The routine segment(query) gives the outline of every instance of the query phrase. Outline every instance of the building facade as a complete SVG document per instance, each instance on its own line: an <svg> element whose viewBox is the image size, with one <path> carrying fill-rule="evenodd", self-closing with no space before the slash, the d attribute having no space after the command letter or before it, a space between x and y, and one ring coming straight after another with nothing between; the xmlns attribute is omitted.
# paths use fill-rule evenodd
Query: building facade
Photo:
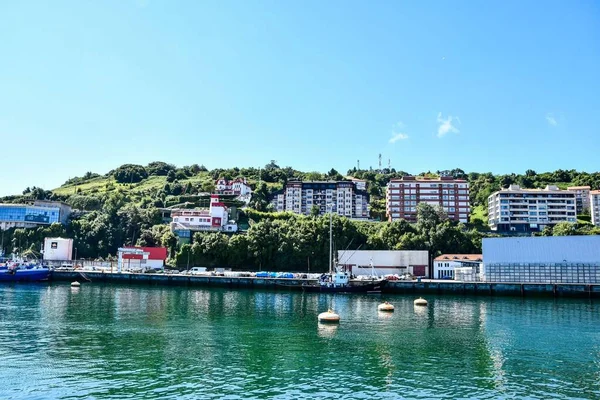
<svg viewBox="0 0 600 400"><path fill-rule="evenodd" d="M371 275L371 263L375 272L378 276L393 275L402 275L408 273L420 277L429 277L429 254L427 250L347 250L345 251L338 251L338 264L343 266L354 275L358 276L363 275Z"/></svg>
<svg viewBox="0 0 600 400"><path fill-rule="evenodd" d="M482 246L484 263L481 276L483 281L492 282L535 283L600 283L600 236L596 235L583 236L520 237L498 238L484 238Z"/></svg>
<svg viewBox="0 0 600 400"><path fill-rule="evenodd" d="M272 202L276 211L283 212L292 212L298 214L310 215L314 207L318 209L319 215L323 215L330 211L349 218L365 219L369 217L369 197L366 191L357 189L356 183L351 181L289 181L283 190L275 193Z"/></svg>
<svg viewBox="0 0 600 400"><path fill-rule="evenodd" d="M219 195L211 195L211 200L209 209L175 209L171 210L171 215L172 221L170 225L171 231L181 239L185 241L190 240L194 232L237 232L237 225L234 221L229 221L229 215L228 208L219 199Z"/></svg>
<svg viewBox="0 0 600 400"><path fill-rule="evenodd" d="M40 200L31 205L25 204L0 204L0 230L5 230L13 227L22 228L31 228L45 225L49 225L53 223L66 223L71 213L71 208L67 203Z"/></svg>
<svg viewBox="0 0 600 400"><path fill-rule="evenodd" d="M576 202L576 210L577 214L585 214L590 211L590 192L591 186L576 186L574 187L568 187L567 190L575 193L576 197L575 196Z"/></svg>
<svg viewBox="0 0 600 400"><path fill-rule="evenodd" d="M491 229L500 232L534 232L541 231L545 227L554 225L560 222L570 222L575 223L577 219L576 212L576 194L570 191L562 190L555 186L547 186L543 189L522 189L517 185L510 185L507 189L503 189L494 193L488 197L488 223Z"/></svg>
<svg viewBox="0 0 600 400"><path fill-rule="evenodd" d="M419 202L441 207L447 214L450 219L462 222L468 222L470 213L469 196L469 185L466 180L443 177L439 179L419 178L412 176L406 176L402 178L389 180L386 190L386 215L389 221L404 219L410 222L417 222L416 208Z"/></svg>
<svg viewBox="0 0 600 400"><path fill-rule="evenodd" d="M596 226L600 226L600 190L596 190L594 191L590 191L590 207L591 219L592 223Z"/></svg>
<svg viewBox="0 0 600 400"><path fill-rule="evenodd" d="M219 178L216 182L216 194L233 195L240 196L251 195L252 191L245 178L238 178L234 180L229 181L223 178Z"/></svg>
<svg viewBox="0 0 600 400"><path fill-rule="evenodd" d="M433 279L456 279L455 271L458 269L467 268L474 268L474 274L479 273L483 259L482 254L444 254L435 258L433 264Z"/></svg>

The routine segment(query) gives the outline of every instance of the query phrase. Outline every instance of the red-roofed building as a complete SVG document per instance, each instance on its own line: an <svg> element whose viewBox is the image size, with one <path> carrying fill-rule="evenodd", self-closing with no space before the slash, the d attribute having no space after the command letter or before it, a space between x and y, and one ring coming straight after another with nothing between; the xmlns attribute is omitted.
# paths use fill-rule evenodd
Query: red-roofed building
<svg viewBox="0 0 600 400"><path fill-rule="evenodd" d="M435 258L433 264L433 279L455 279L455 269L460 268L475 268L476 271L479 271L483 260L482 254L444 254Z"/></svg>
<svg viewBox="0 0 600 400"><path fill-rule="evenodd" d="M131 254L123 253L122 258L126 260L126 264L131 267L138 263L140 268L162 269L167 258L167 248L163 247L134 247L130 246L125 248L142 250L144 254Z"/></svg>
<svg viewBox="0 0 600 400"><path fill-rule="evenodd" d="M195 231L218 231L233 232L237 231L237 224L229 221L229 213L228 209L223 202L221 202L218 195L211 194L210 209L174 209L171 213L172 221L170 226L172 231L181 239L189 240Z"/></svg>

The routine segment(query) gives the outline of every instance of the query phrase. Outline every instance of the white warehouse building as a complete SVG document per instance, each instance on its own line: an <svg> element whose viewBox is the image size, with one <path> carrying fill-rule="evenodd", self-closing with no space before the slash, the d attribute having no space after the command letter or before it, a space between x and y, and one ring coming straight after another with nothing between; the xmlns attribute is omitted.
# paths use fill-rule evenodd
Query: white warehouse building
<svg viewBox="0 0 600 400"><path fill-rule="evenodd" d="M338 251L338 264L344 266L354 275L371 275L371 263L372 263L376 274L380 276L387 275L401 275L407 273L420 277L429 277L429 253L425 250L399 250L391 251L369 250L346 250L344 251Z"/></svg>
<svg viewBox="0 0 600 400"><path fill-rule="evenodd" d="M483 258L484 262L481 275L482 280L490 282L539 283L600 283L600 236L596 235L588 236L528 237L483 238Z"/></svg>

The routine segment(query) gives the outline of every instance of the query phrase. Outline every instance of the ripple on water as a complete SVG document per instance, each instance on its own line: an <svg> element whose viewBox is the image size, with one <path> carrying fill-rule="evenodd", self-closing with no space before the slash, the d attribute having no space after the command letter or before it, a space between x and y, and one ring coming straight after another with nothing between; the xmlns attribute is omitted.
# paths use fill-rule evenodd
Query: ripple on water
<svg viewBox="0 0 600 400"><path fill-rule="evenodd" d="M264 398L287 399L313 398L384 399L409 398L419 399L564 398L600 398L600 337L597 328L600 318L590 302L574 300L554 301L431 296L427 309L414 309L411 296L391 297L397 311L383 318L377 314L378 296L329 296L288 293L90 285L74 293L67 285L0 286L0 370L3 378L0 399L60 398L65 399L127 399ZM316 322L317 313L332 305L343 319L339 325L325 328Z"/></svg>

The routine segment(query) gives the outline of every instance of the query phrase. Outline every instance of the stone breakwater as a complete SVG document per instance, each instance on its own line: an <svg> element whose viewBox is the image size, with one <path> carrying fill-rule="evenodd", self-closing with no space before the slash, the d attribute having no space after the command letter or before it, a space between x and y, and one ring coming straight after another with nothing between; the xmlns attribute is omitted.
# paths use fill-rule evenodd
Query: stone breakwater
<svg viewBox="0 0 600 400"><path fill-rule="evenodd" d="M444 282L414 281L390 281L384 288L385 293L399 294L474 295L490 296L555 297L577 297L600 298L600 284L499 283L481 282L464 282L448 281ZM307 279L294 279L239 277L207 276L175 274L112 273L96 272L54 271L51 276L52 281L128 284L203 287L224 287L244 289L289 290L301 290L301 284L314 281Z"/></svg>

